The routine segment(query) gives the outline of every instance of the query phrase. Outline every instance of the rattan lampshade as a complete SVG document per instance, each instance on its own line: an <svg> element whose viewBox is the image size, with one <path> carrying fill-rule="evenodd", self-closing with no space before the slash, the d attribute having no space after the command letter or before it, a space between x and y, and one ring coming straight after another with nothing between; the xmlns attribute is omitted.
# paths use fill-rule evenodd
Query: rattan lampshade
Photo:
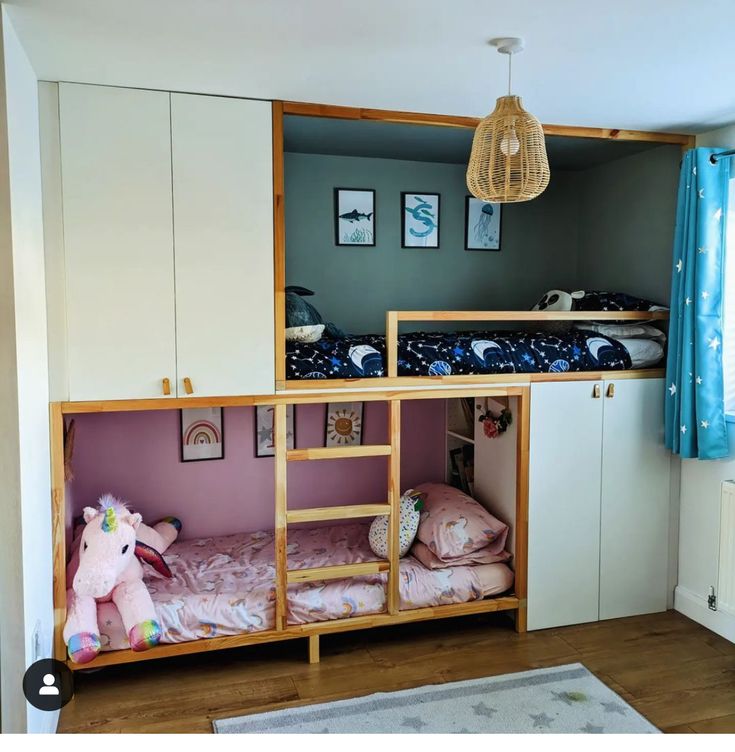
<svg viewBox="0 0 735 752"><path fill-rule="evenodd" d="M467 186L473 196L486 202L509 203L527 201L535 198L543 192L548 185L550 176L543 129L538 119L523 109L520 97L510 94L510 65L511 55L522 50L522 40L511 38L502 38L493 42L502 54L507 54L509 59L509 94L498 98L494 111L480 122L475 132L467 173Z"/></svg>

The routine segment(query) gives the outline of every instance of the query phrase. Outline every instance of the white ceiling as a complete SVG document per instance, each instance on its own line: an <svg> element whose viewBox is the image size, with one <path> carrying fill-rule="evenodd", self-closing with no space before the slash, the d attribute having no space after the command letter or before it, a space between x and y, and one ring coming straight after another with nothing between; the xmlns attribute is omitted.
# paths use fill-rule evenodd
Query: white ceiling
<svg viewBox="0 0 735 752"><path fill-rule="evenodd" d="M526 107L546 123L697 132L735 121L735 0L369 0L12 0L5 5L40 78L395 109L480 116L487 113L506 85L506 61L487 45L487 39L507 34L526 37L526 50L514 61L514 89L523 96Z"/></svg>

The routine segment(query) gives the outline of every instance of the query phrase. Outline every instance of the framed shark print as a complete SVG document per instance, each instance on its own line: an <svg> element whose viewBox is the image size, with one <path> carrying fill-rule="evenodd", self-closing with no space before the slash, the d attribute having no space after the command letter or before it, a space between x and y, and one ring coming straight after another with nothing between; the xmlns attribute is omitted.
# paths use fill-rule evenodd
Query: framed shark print
<svg viewBox="0 0 735 752"><path fill-rule="evenodd" d="M421 192L401 192L402 248L439 248L440 194Z"/></svg>
<svg viewBox="0 0 735 752"><path fill-rule="evenodd" d="M375 246L375 191L371 189L360 189L334 188L335 223L335 244L339 246Z"/></svg>

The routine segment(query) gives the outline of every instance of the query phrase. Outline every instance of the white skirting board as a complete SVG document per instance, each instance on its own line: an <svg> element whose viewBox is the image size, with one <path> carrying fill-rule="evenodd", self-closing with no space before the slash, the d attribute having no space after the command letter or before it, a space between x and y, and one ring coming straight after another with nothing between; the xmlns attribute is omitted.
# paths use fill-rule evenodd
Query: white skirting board
<svg viewBox="0 0 735 752"><path fill-rule="evenodd" d="M674 606L676 610L735 644L735 616L725 611L712 611L708 607L706 598L698 595L678 585L675 592Z"/></svg>

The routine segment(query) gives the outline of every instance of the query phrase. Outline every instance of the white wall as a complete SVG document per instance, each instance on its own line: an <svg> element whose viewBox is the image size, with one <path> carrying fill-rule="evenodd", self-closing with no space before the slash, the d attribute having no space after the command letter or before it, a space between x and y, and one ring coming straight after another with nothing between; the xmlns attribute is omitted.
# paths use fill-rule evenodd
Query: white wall
<svg viewBox="0 0 735 752"><path fill-rule="evenodd" d="M718 574L718 555L720 532L720 485L723 480L735 479L735 424L730 423L728 432L730 451L730 458L714 461L681 460L681 473L679 560L678 585L676 589L675 604L676 609L735 642L735 619L720 611L714 612L709 610L706 601L710 586L716 586ZM735 124L697 136L697 145L727 148L735 148Z"/></svg>
<svg viewBox="0 0 735 752"><path fill-rule="evenodd" d="M26 704L20 687L26 666L38 659L50 656L53 631L47 341L37 77L2 6L2 65L0 69L0 366L0 430L4 439L0 445L0 520L0 551L3 560L0 569L0 639L2 731L54 731L58 714L41 712Z"/></svg>

